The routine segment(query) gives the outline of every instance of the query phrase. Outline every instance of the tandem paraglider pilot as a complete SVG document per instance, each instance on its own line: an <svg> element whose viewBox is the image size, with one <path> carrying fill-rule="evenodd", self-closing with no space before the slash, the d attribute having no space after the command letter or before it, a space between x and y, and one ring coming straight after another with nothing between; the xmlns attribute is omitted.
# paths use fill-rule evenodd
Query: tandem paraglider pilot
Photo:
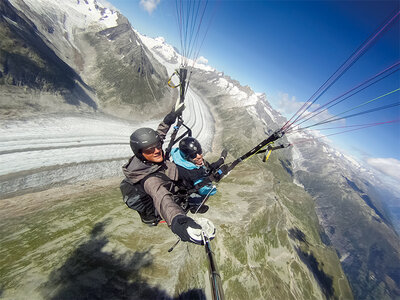
<svg viewBox="0 0 400 300"><path fill-rule="evenodd" d="M134 131L130 137L130 145L134 155L122 168L126 178L121 183L121 191L123 195L125 203L131 208L138 212L143 222L148 225L157 225L160 220L164 219L173 232L183 241L201 244L203 240L201 234L203 228L191 218L187 216L184 210L178 203L174 201L174 195L178 188L174 182L178 180L178 170L175 164L165 159L164 152L162 148L163 142L170 127L175 121L179 112L178 110L174 110L165 117L158 127L156 131L150 128L141 128ZM179 108L181 113L183 108Z"/></svg>

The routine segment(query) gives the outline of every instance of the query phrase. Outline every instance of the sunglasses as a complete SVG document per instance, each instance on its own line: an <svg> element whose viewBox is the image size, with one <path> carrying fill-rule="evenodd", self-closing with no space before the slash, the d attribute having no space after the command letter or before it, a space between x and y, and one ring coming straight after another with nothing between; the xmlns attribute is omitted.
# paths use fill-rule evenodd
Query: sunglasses
<svg viewBox="0 0 400 300"><path fill-rule="evenodd" d="M162 145L164 145L160 142L158 143L154 146L147 148L143 149L142 152L142 153L146 154L150 154L154 153L157 148L158 150L162 149Z"/></svg>
<svg viewBox="0 0 400 300"><path fill-rule="evenodd" d="M202 151L200 151L198 152L189 154L188 157L191 159L195 159L199 153L200 156L202 153Z"/></svg>

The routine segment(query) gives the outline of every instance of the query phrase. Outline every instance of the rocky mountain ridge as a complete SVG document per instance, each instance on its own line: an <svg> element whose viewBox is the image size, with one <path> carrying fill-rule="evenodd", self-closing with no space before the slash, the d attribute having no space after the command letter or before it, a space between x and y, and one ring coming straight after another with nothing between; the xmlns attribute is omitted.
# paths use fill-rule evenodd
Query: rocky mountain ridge
<svg viewBox="0 0 400 300"><path fill-rule="evenodd" d="M363 299L383 298L392 299L399 296L400 239L393 225L392 216L377 187L381 184L376 178L375 174L339 152L326 143L320 140L314 140L308 143L299 145L296 152L293 169L294 177L303 185L305 189L315 200L317 214L321 225L326 233L325 242L335 247L341 260L342 265L349 279L356 298ZM303 140L311 137L304 133L293 140Z"/></svg>
<svg viewBox="0 0 400 300"><path fill-rule="evenodd" d="M101 111L122 118L135 118L143 120L165 113L164 105L157 105L160 103L171 104L174 92L163 83L169 78L165 68L156 61L137 36L126 18L120 14L104 7L96 1L68 1L62 4L46 1L1 0L2 29L1 61L2 83L0 88L4 91L1 100L2 106L7 106L9 113L12 108L15 116L29 110L33 113L42 110L55 111ZM38 95L35 105L30 105L32 93ZM23 53L23 58L16 60L12 57L18 57L19 53ZM27 107L23 111L20 107Z"/></svg>
<svg viewBox="0 0 400 300"><path fill-rule="evenodd" d="M295 144L290 149L282 150L279 159L280 165L290 176L292 182L305 189L315 200L315 208L321 228L320 236L323 242L335 248L352 286L355 297L361 299L385 298L390 299L398 296L399 291L400 239L393 226L392 216L386 203L382 199L379 189L388 188L372 170L339 151L314 134L303 132L283 138L282 142ZM281 127L287 121L270 106L265 95L253 92L250 87L242 87L240 83L214 69L200 65L193 76L192 86L203 95L208 96L210 102L219 107L223 114L235 115L236 121L232 124L236 129L241 125L247 130L247 135L258 127L260 131L268 135ZM247 142L235 132L224 140L224 148L233 149L234 158L249 150L249 146L243 148L243 144L252 145L256 139L254 137ZM175 56L171 54L172 49L161 45L165 41L160 40L158 45L148 46L162 57L160 49L165 48L166 58ZM240 122L242 114L247 114L252 120L244 124ZM354 219L360 223L354 229ZM222 126L227 126L228 120ZM394 192L391 197L397 197Z"/></svg>
<svg viewBox="0 0 400 300"><path fill-rule="evenodd" d="M62 201L55 207L34 209L35 214L30 214L28 231L32 233L26 240L21 257L13 249L17 232L3 234L14 238L3 241L8 254L4 256L0 270L6 291L4 295L10 298L23 292L25 288L16 288L12 282L20 282L19 286L25 287L25 280L33 282L35 298L54 297L94 295L106 292L118 296L118 284L128 281L125 277L118 277L116 283L112 280L97 280L104 275L106 279L116 269L132 270L130 266L125 266L122 259L116 259L119 252L128 257L143 250L157 257L152 266L147 265L145 257L139 256L138 268L144 267L140 277L154 285L162 287L155 294L181 295L198 287L207 292L207 272L202 259L204 250L191 245L183 246L174 256L175 269L171 270L171 256L165 251L174 238L166 227L156 231L143 228L136 215L122 206L117 186L107 188L109 192L98 195L86 194L88 201ZM295 200L290 193L296 186L287 181L287 177L279 164L271 164L277 171L259 168L257 163L253 162L240 168L219 186L220 193L210 203L214 208L207 217L215 221L220 233L213 244L224 281L224 287L228 299L262 299L267 297L301 299L319 299L323 297L351 297L351 292L334 251L320 242L315 214L296 216L288 205ZM213 117L219 124L215 127L221 139L215 139L213 148L229 147L232 157L265 133L250 104L258 102L258 96L253 96L247 101L246 93L251 91L248 87L243 87L219 72L212 86L220 89L217 94L204 94L204 98L214 110ZM145 53L149 60L159 57L159 53L152 54L148 47L138 48L139 40L135 41L129 27L119 23L116 27L105 28L92 33L84 32L85 39L79 39L75 33L73 45L84 44L79 50L96 48L94 63L84 64L80 73L84 81L90 83L92 79L85 73L86 68L92 68L93 74L106 89L93 88L99 96L112 90L112 84L122 84L116 78L124 73L123 64L135 68L136 56ZM205 72L212 74L211 68L203 66L192 76L193 90L200 95L211 92L209 84L195 78ZM54 257L61 255L67 259L57 261L52 268L45 268L45 263L38 258L44 249ZM232 113L241 117L234 121L256 128L250 135L242 130L232 133ZM17 218L5 218L3 230L18 231L21 226ZM70 232L74 239L62 238L61 248L51 241L63 236L64 232ZM245 174L266 179L269 184L247 180ZM301 191L303 204L297 204L308 208L312 200ZM29 8L39 12L47 7L44 1ZM57 14L51 18L55 34L60 23ZM76 278L84 278L92 288L89 292L86 286L76 282ZM82 228L83 223L85 228L93 228L88 236L74 228ZM14 201L18 203L21 198L17 197L7 201L11 214ZM165 64L168 73L174 66L174 59ZM154 67L154 71L162 75L163 69ZM119 103L109 103L110 107L117 109ZM27 270L21 278L20 265ZM289 188L280 189L279 184L288 184ZM42 199L39 193L28 198ZM100 72L96 73L97 62L101 63ZM74 213L68 213L68 206L74 207ZM138 272L127 272L128 279ZM101 72L112 66L113 72ZM99 101L99 110L107 105ZM136 291L138 298L147 297ZM249 275L253 280L253 284L248 284ZM60 225L51 223L63 219ZM94 263L89 263L85 257L90 257ZM64 214L57 212L63 206ZM107 58L102 56L106 47ZM65 229L61 224L71 224ZM46 194L53 195L50 189ZM35 228L44 228L38 232ZM55 234L49 234L50 228ZM45 196L50 201L52 196ZM86 253L91 248L93 253ZM79 69L75 64L73 69Z"/></svg>
<svg viewBox="0 0 400 300"><path fill-rule="evenodd" d="M385 211L378 198L369 196L373 183L359 179L357 170L339 159L327 145L317 142L311 146L275 151L266 165L255 157L239 166L217 186L220 192L210 203L214 207L207 216L215 222L220 232L214 244L224 282L224 288L229 299L263 299L268 298L291 299L352 298L352 290L357 299L387 299L398 296L398 241ZM153 115L159 114L175 96L162 82L179 64L179 54L162 40L140 36L121 15L98 5L96 1L69 1L71 7L82 6L86 9L70 12L63 6L50 6L48 1L31 1L13 0L14 5L24 11L25 17L21 17L54 56L69 67L71 78L78 78L97 93L89 96L98 107L88 105L92 109L100 109L121 116L125 113L134 114L138 119L151 117L145 111L147 103L155 107L156 101L164 101L159 110L153 111ZM196 64L190 86L210 104L216 124L216 134L212 152L226 148L230 151L230 159L236 158L282 125L285 119L270 106L265 95L256 93L228 76L206 65ZM201 263L186 252L181 253L177 272L168 271L159 278L154 270L170 268L170 260L156 250L160 257L158 265L143 272L146 278L163 287L170 293L190 290L195 286L204 287L206 273ZM22 22L12 14L21 14L8 5L8 1L2 0L2 19L12 33ZM127 230L117 238L120 248L129 251L146 248L146 243L135 243L126 238ZM122 217L119 222L140 232L141 224L124 218L123 210L114 209L115 216ZM57 88L45 90L36 84L25 93L32 96L32 90L43 95L44 91L52 95ZM72 16L81 16L82 21L87 19L82 11L94 16L96 21L81 23ZM107 199L97 200L118 203L119 194L115 193ZM10 83L0 86L5 89L22 87ZM140 234L128 232L133 240L141 240ZM19 43L24 44L30 38L23 36ZM54 65L45 54L45 64ZM9 40L19 40L13 36L6 35ZM36 111L44 110L42 102ZM200 257L200 249L192 250ZM55 287L62 285L61 281L54 283ZM116 223L111 223L111 227L118 227Z"/></svg>
<svg viewBox="0 0 400 300"><path fill-rule="evenodd" d="M26 104L26 108L34 106L39 103L27 103L30 99L21 103L17 103L13 97L16 91L23 94L26 90L57 94L64 98L64 103L75 105L84 105L95 110L98 106L91 96L91 89L72 68L56 55L56 53L45 43L43 35L38 31L35 25L20 12L10 5L8 1L0 1L1 14L0 19L1 25L1 37L0 61L1 75L0 79L2 92L1 100L2 108L7 108L9 113L12 108L20 108ZM9 100L8 96L9 94L14 101Z"/></svg>

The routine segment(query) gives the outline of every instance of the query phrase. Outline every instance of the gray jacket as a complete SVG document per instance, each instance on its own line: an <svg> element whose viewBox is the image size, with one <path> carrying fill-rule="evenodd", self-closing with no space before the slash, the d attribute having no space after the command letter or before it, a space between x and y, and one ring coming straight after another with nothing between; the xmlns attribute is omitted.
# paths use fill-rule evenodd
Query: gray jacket
<svg viewBox="0 0 400 300"><path fill-rule="evenodd" d="M174 217L178 215L185 215L185 213L182 209L173 199L173 193L175 190L175 185L173 181L178 180L178 170L175 164L169 161L165 161L161 163L154 163L147 161L142 161L135 156L130 159L128 163L123 166L123 171L125 175L132 183L136 183L151 174L162 173L167 176L160 177L152 176L146 179L144 183L144 188L146 192L153 200L154 207L161 216L167 223L170 226ZM160 136L163 141L170 127L162 122L158 127L157 132ZM171 180L166 180L167 177Z"/></svg>

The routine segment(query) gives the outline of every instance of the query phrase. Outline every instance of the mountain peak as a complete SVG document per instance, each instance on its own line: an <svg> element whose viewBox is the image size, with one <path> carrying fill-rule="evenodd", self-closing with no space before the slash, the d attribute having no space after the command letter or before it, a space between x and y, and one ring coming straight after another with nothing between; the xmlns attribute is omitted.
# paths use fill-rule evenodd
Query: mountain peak
<svg viewBox="0 0 400 300"><path fill-rule="evenodd" d="M118 12L112 9L105 7L100 3L95 0L67 0L60 2L49 0L27 0L23 1L19 0L9 0L13 5L24 12L34 12L37 14L41 15L46 19L50 18L62 25L65 30L68 33L72 31L74 27L83 29L92 26L100 26L104 28L117 26L117 22L119 14Z"/></svg>

